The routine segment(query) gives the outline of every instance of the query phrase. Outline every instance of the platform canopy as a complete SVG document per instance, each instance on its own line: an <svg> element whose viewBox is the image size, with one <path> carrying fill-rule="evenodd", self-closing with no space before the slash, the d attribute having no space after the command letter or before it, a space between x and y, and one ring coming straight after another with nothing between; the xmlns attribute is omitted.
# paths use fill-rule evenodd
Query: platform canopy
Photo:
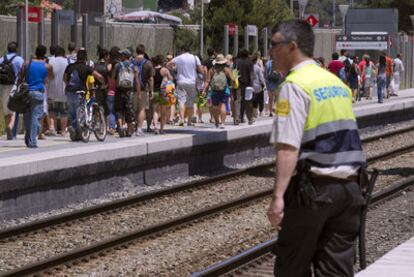
<svg viewBox="0 0 414 277"><path fill-rule="evenodd" d="M115 20L121 22L129 22L160 23L169 23L182 24L182 22L181 18L174 16L166 14L150 11L137 11L129 13L116 17Z"/></svg>

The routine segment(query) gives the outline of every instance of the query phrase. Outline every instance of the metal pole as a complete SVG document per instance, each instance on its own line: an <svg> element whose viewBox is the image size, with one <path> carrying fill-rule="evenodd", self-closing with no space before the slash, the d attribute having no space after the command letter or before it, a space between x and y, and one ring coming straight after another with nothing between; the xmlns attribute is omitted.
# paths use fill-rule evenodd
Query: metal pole
<svg viewBox="0 0 414 277"><path fill-rule="evenodd" d="M28 0L25 0L25 59L29 59L30 54L29 45L29 30L28 17L28 13L29 7Z"/></svg>
<svg viewBox="0 0 414 277"><path fill-rule="evenodd" d="M237 57L238 53L238 42L239 38L238 27L236 24L235 29L234 39L233 43L234 41L233 52L233 57Z"/></svg>
<svg viewBox="0 0 414 277"><path fill-rule="evenodd" d="M74 22L72 26L71 27L71 41L75 43L76 47L78 43L78 38L77 40L78 34L77 21L80 9L80 0L75 0L74 7Z"/></svg>
<svg viewBox="0 0 414 277"><path fill-rule="evenodd" d="M53 10L52 14L51 23L51 45L58 45L59 39L59 30L58 15L56 10Z"/></svg>
<svg viewBox="0 0 414 277"><path fill-rule="evenodd" d="M24 8L25 7L19 6L16 11L17 11L17 38L16 40L18 44L19 52L20 56L24 57L25 50L24 49Z"/></svg>
<svg viewBox="0 0 414 277"><path fill-rule="evenodd" d="M262 56L265 57L269 56L268 55L268 28L264 28L262 31L263 35L263 52Z"/></svg>
<svg viewBox="0 0 414 277"><path fill-rule="evenodd" d="M293 0L290 0L290 9L292 13L293 17L294 15L293 4Z"/></svg>
<svg viewBox="0 0 414 277"><path fill-rule="evenodd" d="M333 0L333 18L332 27L335 27L336 23L335 25L336 19L336 14L335 12L336 2L337 1Z"/></svg>
<svg viewBox="0 0 414 277"><path fill-rule="evenodd" d="M229 27L228 25L224 25L224 52L223 50L225 57L229 52Z"/></svg>
<svg viewBox="0 0 414 277"><path fill-rule="evenodd" d="M82 47L86 49L87 48L88 36L88 14L83 14L82 17Z"/></svg>
<svg viewBox="0 0 414 277"><path fill-rule="evenodd" d="M201 0L201 16L200 33L200 55L203 59L204 49L204 16L204 0Z"/></svg>
<svg viewBox="0 0 414 277"><path fill-rule="evenodd" d="M106 23L106 18L103 13L102 16L102 20L101 24L99 28L99 43L102 48L105 48L105 39Z"/></svg>
<svg viewBox="0 0 414 277"><path fill-rule="evenodd" d="M45 43L45 27L44 16L44 12L45 11L41 10L40 17L40 22L38 24L38 44L40 45L44 45Z"/></svg>

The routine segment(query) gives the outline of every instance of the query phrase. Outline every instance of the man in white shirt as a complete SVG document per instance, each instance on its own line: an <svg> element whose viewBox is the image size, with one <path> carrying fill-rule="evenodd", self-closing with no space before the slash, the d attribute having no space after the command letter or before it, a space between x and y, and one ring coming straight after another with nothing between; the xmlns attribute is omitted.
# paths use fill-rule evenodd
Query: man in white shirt
<svg viewBox="0 0 414 277"><path fill-rule="evenodd" d="M68 65L68 60L65 56L65 51L61 46L57 46L55 50L55 56L53 59L49 59L49 62L53 67L55 78L49 82L48 87L48 99L49 121L49 129L46 135L56 135L56 118L60 117L61 129L63 135L67 125L67 103L65 93L65 83L63 82L63 78L65 70Z"/></svg>
<svg viewBox="0 0 414 277"><path fill-rule="evenodd" d="M393 92L389 95L394 96L398 96L398 92L400 87L401 80L400 79L400 74L405 71L403 63L401 59L402 57L400 53L399 53L393 61L393 83L394 81Z"/></svg>
<svg viewBox="0 0 414 277"><path fill-rule="evenodd" d="M176 57L166 65L170 69L175 69L177 73L176 75L177 83L177 97L179 105L180 111L180 126L184 126L185 117L187 117L187 125L192 126L194 125L191 121L194 112L193 105L197 97L197 92L196 83L197 73L200 73L204 75L204 71L200 61L198 57L189 53L189 47L185 46L181 47L182 54Z"/></svg>

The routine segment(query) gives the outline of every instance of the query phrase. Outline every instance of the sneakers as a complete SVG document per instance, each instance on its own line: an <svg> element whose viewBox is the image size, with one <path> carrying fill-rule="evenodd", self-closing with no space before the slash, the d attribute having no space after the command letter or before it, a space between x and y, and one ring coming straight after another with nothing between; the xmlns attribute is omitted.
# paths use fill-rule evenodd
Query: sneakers
<svg viewBox="0 0 414 277"><path fill-rule="evenodd" d="M6 136L7 140L12 140L13 138L13 133L11 128L7 127L6 128Z"/></svg>
<svg viewBox="0 0 414 277"><path fill-rule="evenodd" d="M139 137L140 136L144 136L144 130L143 132L142 128L137 128L136 133L135 131L135 135Z"/></svg>
<svg viewBox="0 0 414 277"><path fill-rule="evenodd" d="M55 129L50 129L48 130L44 133L46 137L47 136L56 136L57 135L57 131L56 133Z"/></svg>
<svg viewBox="0 0 414 277"><path fill-rule="evenodd" d="M80 140L78 135L75 129L71 126L69 127L68 128L69 136L71 141L78 141Z"/></svg>

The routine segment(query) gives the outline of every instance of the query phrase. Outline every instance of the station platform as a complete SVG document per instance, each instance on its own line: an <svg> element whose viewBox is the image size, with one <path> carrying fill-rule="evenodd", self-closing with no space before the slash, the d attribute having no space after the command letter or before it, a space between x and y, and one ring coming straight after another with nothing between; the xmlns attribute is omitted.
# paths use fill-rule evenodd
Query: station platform
<svg viewBox="0 0 414 277"><path fill-rule="evenodd" d="M406 277L414 277L414 237L398 246L386 254L374 263L367 267L365 270L361 271L354 276L358 277L387 277L391 276Z"/></svg>
<svg viewBox="0 0 414 277"><path fill-rule="evenodd" d="M165 135L150 134L142 137L121 138L108 136L105 142L97 142L92 134L90 143L70 142L69 138L60 136L51 137L38 141L39 148L31 149L25 147L22 134L17 140L7 141L3 136L0 140L0 208L0 220L29 214L94 197L115 191L120 188L113 179L128 176L135 185L150 185L172 179L197 175L210 175L220 170L230 170L236 168L238 164L251 162L257 159L274 158L274 150L269 141L273 118L265 117L260 118L252 125L242 124L238 126L233 126L229 115L225 129L218 129L209 123L198 124L194 127L167 126ZM399 96L384 100L384 104L378 104L376 99L364 100L353 105L360 128L364 127L411 119L414 119L414 89L400 91ZM209 122L209 115L204 115L203 122Z"/></svg>

